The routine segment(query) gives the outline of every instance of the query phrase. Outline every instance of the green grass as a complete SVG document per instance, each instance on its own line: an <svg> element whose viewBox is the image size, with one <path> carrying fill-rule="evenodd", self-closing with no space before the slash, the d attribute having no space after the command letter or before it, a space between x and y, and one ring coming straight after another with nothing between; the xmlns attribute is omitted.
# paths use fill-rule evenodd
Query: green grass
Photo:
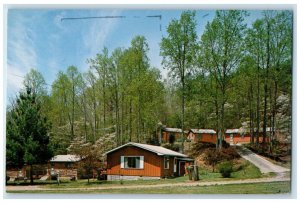
<svg viewBox="0 0 300 203"><path fill-rule="evenodd" d="M243 166L242 168L231 173L231 177L229 178L223 178L220 173L216 170L216 172L210 172L202 168L200 168L200 180L213 181L219 181L231 179L237 180L238 179L245 179L258 178L265 177L256 166L251 163L247 161L245 161L243 162ZM272 177L268 175L267 177Z"/></svg>
<svg viewBox="0 0 300 203"><path fill-rule="evenodd" d="M203 186L181 187L144 188L124 189L112 189L90 190L74 190L64 191L60 190L44 191L9 191L15 193L68 193L73 194L71 193L78 194L86 193L103 194L269 194L286 193L290 193L290 182L286 181L284 182L258 183L248 184L235 184L225 185Z"/></svg>
<svg viewBox="0 0 300 203"><path fill-rule="evenodd" d="M231 174L231 177L235 179L245 179L256 178L260 178L262 177L262 173L260 171L256 166L251 163L247 161L246 160L244 167L240 170L236 171Z"/></svg>

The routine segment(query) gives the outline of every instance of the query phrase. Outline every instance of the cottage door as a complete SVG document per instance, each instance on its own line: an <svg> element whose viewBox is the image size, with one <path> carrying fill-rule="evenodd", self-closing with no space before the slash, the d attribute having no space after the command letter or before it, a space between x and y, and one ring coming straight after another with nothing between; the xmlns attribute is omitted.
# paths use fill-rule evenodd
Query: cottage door
<svg viewBox="0 0 300 203"><path fill-rule="evenodd" d="M185 173L185 162L181 161L179 163L179 176L183 176Z"/></svg>

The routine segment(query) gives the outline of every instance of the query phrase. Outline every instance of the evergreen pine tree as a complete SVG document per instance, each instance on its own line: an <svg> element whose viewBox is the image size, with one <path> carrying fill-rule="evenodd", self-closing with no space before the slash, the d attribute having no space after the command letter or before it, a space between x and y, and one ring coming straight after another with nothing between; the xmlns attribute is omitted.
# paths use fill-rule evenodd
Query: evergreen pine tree
<svg viewBox="0 0 300 203"><path fill-rule="evenodd" d="M30 88L27 88L26 92L21 92L19 96L16 101L16 103L8 114L7 129L7 143L6 147L7 151L6 156L7 166L21 167L25 164L30 165L30 175L31 183L33 183L33 170L32 166L35 164L41 164L46 163L52 157L53 153L49 144L49 131L51 126L46 117L42 115L41 110L41 106L40 102L36 97L35 93L32 92Z"/></svg>

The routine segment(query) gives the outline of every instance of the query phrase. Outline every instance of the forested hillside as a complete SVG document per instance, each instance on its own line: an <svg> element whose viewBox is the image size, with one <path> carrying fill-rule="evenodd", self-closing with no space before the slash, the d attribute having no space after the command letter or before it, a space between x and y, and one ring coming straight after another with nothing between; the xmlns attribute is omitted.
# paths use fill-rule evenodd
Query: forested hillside
<svg viewBox="0 0 300 203"><path fill-rule="evenodd" d="M232 10L226 11L216 11L214 19L206 24L204 32L201 36L196 30L197 23L202 23L197 19L194 11L187 11L182 13L181 18L172 20L167 27L167 35L162 38L160 45L160 53L163 58L162 66L169 71L168 78L163 78L159 69L151 66L151 62L148 57L148 39L142 36L137 36L132 39L130 47L111 49L104 47L99 47L100 52L92 58L87 59L89 69L84 72L80 72L78 67L70 65L66 72L60 71L52 84L46 84L42 74L35 70L31 70L24 80L24 89L29 86L41 102L41 111L51 124L49 136L55 154L67 153L67 149L76 138L81 138L86 142L97 143L98 140L108 140L118 146L129 141L155 144L157 140L157 130L160 125L185 129L194 128L214 128L218 133L219 145L226 129L243 127L250 130L252 137L257 135L260 128L266 137L266 127L272 127L271 140L276 139L280 136L289 139L291 138L292 59L293 29L292 12L286 11L269 11L263 12L263 18L257 20L251 25L247 25L244 18L249 14L245 11ZM11 120L16 100L7 106L7 121Z"/></svg>

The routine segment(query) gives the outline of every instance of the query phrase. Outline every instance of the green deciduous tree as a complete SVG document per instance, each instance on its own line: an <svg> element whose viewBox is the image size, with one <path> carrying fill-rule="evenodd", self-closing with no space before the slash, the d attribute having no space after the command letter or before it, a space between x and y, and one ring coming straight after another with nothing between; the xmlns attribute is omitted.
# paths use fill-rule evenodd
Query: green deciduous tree
<svg viewBox="0 0 300 203"><path fill-rule="evenodd" d="M244 17L248 14L244 11L232 10L222 10L216 11L216 15L211 23L207 23L205 30L201 38L201 51L203 66L207 68L216 81L217 89L220 93L218 112L220 115L220 125L217 129L218 133L218 139L217 146L221 147L221 141L224 137L225 133L225 105L228 99L226 93L229 87L232 76L232 72L236 69L244 53L243 48L244 48L242 43L244 39L244 32L246 28L246 24L244 22Z"/></svg>
<svg viewBox="0 0 300 203"><path fill-rule="evenodd" d="M25 87L29 87L34 94L39 97L39 96L43 96L47 94L47 92L46 83L44 78L41 73L34 69L31 69L28 74L26 74L25 78L23 82L23 83Z"/></svg>
<svg viewBox="0 0 300 203"><path fill-rule="evenodd" d="M163 57L162 63L165 68L169 69L174 77L178 79L181 85L181 122L182 136L182 140L184 140L185 120L185 113L186 83L186 77L192 70L197 49L197 40L196 27L195 12L191 11L186 11L181 14L180 20L172 20L167 28L168 36L163 38L160 45L161 47L161 53L160 53Z"/></svg>

